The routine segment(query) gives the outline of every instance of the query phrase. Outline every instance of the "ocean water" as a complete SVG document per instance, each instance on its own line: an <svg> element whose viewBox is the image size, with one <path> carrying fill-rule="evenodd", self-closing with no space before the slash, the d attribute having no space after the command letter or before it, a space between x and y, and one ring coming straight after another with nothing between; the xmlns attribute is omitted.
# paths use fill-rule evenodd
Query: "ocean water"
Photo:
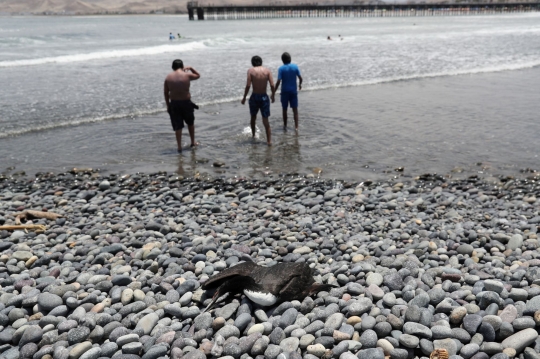
<svg viewBox="0 0 540 359"><path fill-rule="evenodd" d="M392 169L405 166L405 176L426 172L509 173L538 166L540 125L538 120L540 84L540 13L485 16L404 18L312 19L292 19L190 22L186 16L0 17L0 149L1 167L13 166L24 171L60 171L73 166L98 167L108 171L166 170L191 174L198 172L232 175L264 175L282 172L314 172L334 177L351 178L402 175ZM282 129L279 104L272 105L273 148L264 146L264 132L253 142L248 132L248 109L240 104L251 56L258 54L276 75L282 51L289 51L301 69L305 82L300 96L301 132L286 131ZM202 109L196 113L197 139L203 144L199 149L176 155L174 138L164 106L163 81L176 57L201 72L201 79L192 83L192 98ZM228 165L220 170L212 167L213 160L221 159ZM181 40L168 41L168 32L181 33Z"/></svg>

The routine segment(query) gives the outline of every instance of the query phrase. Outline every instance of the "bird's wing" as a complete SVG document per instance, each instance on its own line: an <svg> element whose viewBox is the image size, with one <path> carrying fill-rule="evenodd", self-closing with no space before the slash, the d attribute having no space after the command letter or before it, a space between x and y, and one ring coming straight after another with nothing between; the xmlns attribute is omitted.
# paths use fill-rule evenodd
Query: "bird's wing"
<svg viewBox="0 0 540 359"><path fill-rule="evenodd" d="M298 276L299 277L294 277L289 280L281 289L279 295L281 301L288 301L297 300L302 301L305 297L308 290L303 288L306 286L306 282L302 277Z"/></svg>
<svg viewBox="0 0 540 359"><path fill-rule="evenodd" d="M301 292L304 287L309 287L314 281L311 268L305 263L280 263L272 267L270 267L261 275L264 275L264 281L266 289L274 293L280 293L285 287L289 287L288 291L291 290L296 290Z"/></svg>
<svg viewBox="0 0 540 359"><path fill-rule="evenodd" d="M234 277L239 276L247 276L258 266L252 262L244 262L230 268L226 269L215 275L210 278L203 284L202 289L212 289L218 287L226 281Z"/></svg>
<svg viewBox="0 0 540 359"><path fill-rule="evenodd" d="M313 271L307 264L303 263L304 264L303 268L298 268L294 271L297 275L290 278L287 281L280 290L279 295L281 301L303 300L306 296L316 294L321 291L330 291L336 285L316 283L313 277Z"/></svg>

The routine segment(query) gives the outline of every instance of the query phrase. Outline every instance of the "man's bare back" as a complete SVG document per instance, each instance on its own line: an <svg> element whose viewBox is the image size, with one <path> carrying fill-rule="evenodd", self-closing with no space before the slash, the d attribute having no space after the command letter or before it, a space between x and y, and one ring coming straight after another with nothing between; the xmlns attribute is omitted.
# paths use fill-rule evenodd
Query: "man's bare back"
<svg viewBox="0 0 540 359"><path fill-rule="evenodd" d="M189 67L185 67L187 68L177 70L171 73L166 77L165 82L165 92L169 94L169 99L173 101L178 100L189 100L191 97L189 90L190 90L190 81L195 80L199 78L198 74L192 73L192 69Z"/></svg>
<svg viewBox="0 0 540 359"><path fill-rule="evenodd" d="M268 82L272 87L274 84L271 71L267 68L260 66L256 66L258 67L253 67L249 69L247 74L248 76L247 85L252 84L253 88L253 93L258 94L266 94L267 90Z"/></svg>
<svg viewBox="0 0 540 359"><path fill-rule="evenodd" d="M267 141L268 145L271 145L271 131L268 119L270 115L270 99L267 93L267 86L270 84L272 95L275 91L274 82L272 77L272 73L269 69L262 67L262 59L258 56L254 56L251 60L253 67L248 70L247 75L247 80L243 98L240 103L245 104L247 96L250 90L251 86L253 86L253 91L249 101L250 112L251 116L251 127L253 139L255 137L256 131L256 127L255 123L257 114L260 110L267 136Z"/></svg>
<svg viewBox="0 0 540 359"><path fill-rule="evenodd" d="M168 75L164 82L164 97L168 112L171 119L171 123L176 137L178 148L178 152L182 151L181 139L184 122L188 125L188 129L191 140L191 148L199 145L195 140L194 111L195 105L191 102L190 87L190 81L196 80L200 78L199 73L194 69L190 67L184 67L181 59L175 59L172 66L173 72Z"/></svg>

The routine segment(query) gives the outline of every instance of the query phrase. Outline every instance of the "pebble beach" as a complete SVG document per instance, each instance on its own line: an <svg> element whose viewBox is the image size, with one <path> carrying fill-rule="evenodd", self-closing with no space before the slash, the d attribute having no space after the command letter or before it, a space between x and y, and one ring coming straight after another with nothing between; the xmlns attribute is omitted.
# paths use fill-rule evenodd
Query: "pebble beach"
<svg viewBox="0 0 540 359"><path fill-rule="evenodd" d="M238 178L220 179L185 178L168 173L117 175L82 170L55 174L38 173L35 177L3 176L0 181L0 225L17 225L17 215L29 210L44 211L61 215L58 219L35 219L21 222L46 226L44 231L0 231L0 358L85 359L111 358L256 359L408 359L429 357L437 349L446 349L449 359L540 359L540 254L538 246L540 184L538 172L482 179L474 175L462 180L428 174L406 180L347 182L296 175L259 179ZM280 262L307 262L314 270L316 281L336 285L331 291L264 309L241 296L224 298L210 312L204 312L214 293L200 288L209 277L240 262L250 260L267 267Z"/></svg>

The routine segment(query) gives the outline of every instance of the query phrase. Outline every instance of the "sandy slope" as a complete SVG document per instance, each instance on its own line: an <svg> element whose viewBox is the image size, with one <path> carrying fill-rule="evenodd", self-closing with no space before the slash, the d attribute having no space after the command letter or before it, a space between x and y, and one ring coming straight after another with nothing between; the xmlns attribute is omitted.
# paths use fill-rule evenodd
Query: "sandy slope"
<svg viewBox="0 0 540 359"><path fill-rule="evenodd" d="M86 14L112 12L127 13L125 12L146 13L160 11L171 13L179 11L186 12L186 6L187 0L152 0L148 1L136 0L0 0L0 13L49 13L63 13Z"/></svg>

